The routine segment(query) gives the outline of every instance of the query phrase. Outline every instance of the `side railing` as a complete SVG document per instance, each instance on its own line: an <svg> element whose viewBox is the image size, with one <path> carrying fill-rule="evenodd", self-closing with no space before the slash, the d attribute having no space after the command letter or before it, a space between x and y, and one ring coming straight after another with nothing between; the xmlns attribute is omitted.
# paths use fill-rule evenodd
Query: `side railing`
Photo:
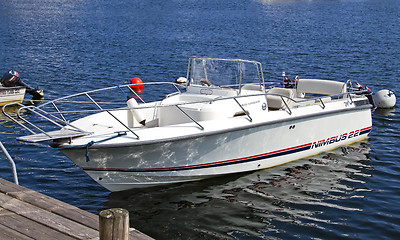
<svg viewBox="0 0 400 240"><path fill-rule="evenodd" d="M262 93L218 98L193 102L183 102L171 104L166 104L154 106L143 106L133 107L105 108L101 106L101 102L95 100L92 96L95 93L106 90L127 88L131 94L135 96L145 103L138 94L133 91L128 85L122 85L80 93L50 101L38 106L25 106L19 103L13 103L3 106L2 110L4 115L23 128L32 134L42 134L46 136L45 140L54 140L60 138L68 138L76 136L91 134L70 123L66 115L71 114L89 114L101 112L106 112L122 125L126 130L126 132L131 132L139 140L139 135L135 132L135 128L129 127L116 116L112 112L120 110L125 110L151 108L157 108L174 106L178 109L202 130L205 128L195 119L180 106L201 103L207 103L229 99L233 99L247 117L251 123L253 120L250 114L240 102L238 99L258 96L276 96L280 97L284 104L284 109L290 116L293 112L291 106L291 102L296 103L293 105L300 106L304 102L314 101L319 102L322 109L325 109L324 96L299 100L284 95L272 93ZM79 134L69 133L62 136L54 136L48 131L27 119L23 116L25 112L29 112L48 122L58 129L64 128L68 126L70 130ZM62 110L59 105L60 103L77 96L82 96L88 99L96 108L92 110ZM16 105L20 107L17 111L17 118L14 117L7 113L7 108ZM336 97L349 98L352 104L353 101L350 92L333 95L330 95L331 98ZM156 83L157 84L171 84L180 92L179 87L172 83ZM55 111L45 111L43 107L49 106ZM87 104L89 102L86 101L83 103Z"/></svg>

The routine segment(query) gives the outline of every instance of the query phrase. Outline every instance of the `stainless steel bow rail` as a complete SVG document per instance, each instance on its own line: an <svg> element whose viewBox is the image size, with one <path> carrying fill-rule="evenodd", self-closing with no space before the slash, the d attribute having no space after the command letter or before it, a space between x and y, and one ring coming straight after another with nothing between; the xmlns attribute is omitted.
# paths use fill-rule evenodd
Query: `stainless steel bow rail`
<svg viewBox="0 0 400 240"><path fill-rule="evenodd" d="M325 109L324 96L304 99L294 99L284 95L266 92L257 94L253 94L229 97L220 97L212 99L190 102L182 102L178 103L148 106L140 106L133 108L126 106L126 102L106 102L96 101L92 95L103 91L119 89L126 94L134 95L144 103L143 99L130 88L131 85L122 85L95 90L89 91L68 96L49 101L38 106L25 106L19 103L11 103L3 106L2 110L4 115L23 128L32 134L27 136L16 138L19 140L32 143L60 139L68 139L93 134L75 126L70 123L73 119L67 119L67 115L91 114L101 112L106 112L119 122L126 130L126 132L130 132L139 140L139 136L135 133L134 128L130 128L113 114L113 111L133 109L158 108L174 106L178 109L192 121L201 129L204 130L203 126L186 112L179 106L200 103L209 103L229 99L233 99L243 111L243 115L246 115L251 122L252 120L250 113L239 103L238 99L243 98L257 96L276 96L280 97L285 106L279 110L285 110L289 115L293 114L289 103L292 102L299 106L303 103L308 103L312 101L316 104L320 105L322 109ZM62 110L61 104L68 103L88 104L95 107L94 109L76 110ZM29 112L36 116L41 120L45 120L45 127L40 127L39 124L28 120L25 116L30 116ZM176 88L177 92L170 95L181 93L179 89L182 85L166 82L158 82L156 83L143 83L143 85L169 84ZM351 92L347 92L333 95L329 97L344 98L349 98L352 105L353 101L351 96ZM17 118L12 116L6 111L10 106L15 106L19 107L16 113ZM117 104L122 106L115 108L104 108L105 104ZM45 131L45 128L49 128L48 123L58 130ZM84 101L72 101L71 99L77 97L83 97ZM46 110L47 107L54 110ZM364 92L357 92L358 95Z"/></svg>
<svg viewBox="0 0 400 240"><path fill-rule="evenodd" d="M133 133L138 138L136 133L117 118L112 112L114 111L133 108L122 107L109 109L101 107L104 104L117 104L122 105L122 103L115 102L107 102L95 101L92 95L109 90L120 89L127 96L135 96L144 103L143 99L138 94L132 90L130 86L138 84L131 84L127 85L121 85L105 88L79 93L59 98L42 104L38 106L26 106L20 103L10 103L3 106L2 111L4 115L23 128L32 134L32 135L16 138L19 140L29 142L37 142L60 139L67 139L81 136L90 135L91 133L83 130L69 123L73 120L65 118L67 114L85 114L103 112L107 112L129 131ZM54 131L47 131L42 127L26 119L23 114L28 115L29 112L39 117L37 118L44 120L58 129ZM60 105L64 103L74 104L89 104L97 108L90 110L68 110L62 111ZM155 85L164 84L171 85L180 93L179 84L164 82L158 82L156 83L140 83L144 85ZM18 108L16 112L16 117L11 116L6 109L14 106ZM71 101L72 98L78 98L82 97L86 98L82 101ZM54 111L45 111L49 107ZM45 127L49 128L47 123ZM123 103L126 107L126 102Z"/></svg>

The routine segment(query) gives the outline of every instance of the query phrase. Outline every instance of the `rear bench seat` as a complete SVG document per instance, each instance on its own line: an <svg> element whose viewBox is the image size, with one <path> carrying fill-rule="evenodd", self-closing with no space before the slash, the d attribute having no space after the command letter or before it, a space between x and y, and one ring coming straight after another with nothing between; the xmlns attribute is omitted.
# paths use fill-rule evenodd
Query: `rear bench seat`
<svg viewBox="0 0 400 240"><path fill-rule="evenodd" d="M297 84L297 93L302 93L306 94L308 93L312 94L329 95L333 95L337 94L346 93L347 91L346 83L328 80L312 79L300 79Z"/></svg>

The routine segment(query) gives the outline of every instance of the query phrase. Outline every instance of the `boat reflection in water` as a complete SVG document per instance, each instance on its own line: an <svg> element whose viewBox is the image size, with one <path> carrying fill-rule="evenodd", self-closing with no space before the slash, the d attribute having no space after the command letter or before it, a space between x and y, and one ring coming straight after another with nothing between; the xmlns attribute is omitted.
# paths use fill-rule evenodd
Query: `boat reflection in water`
<svg viewBox="0 0 400 240"><path fill-rule="evenodd" d="M274 171L268 170L257 171L250 174L238 174L215 178L202 181L168 186L111 193L107 202L103 204L105 208L122 207L129 210L131 217L131 226L136 228L155 238L177 239L232 238L244 239L251 236L287 238L294 236L284 234L298 231L290 231L298 228L299 236L303 230L307 235L324 236L335 236L334 229L346 227L346 218L362 211L362 207L358 207L369 190L366 186L373 170L369 163L369 143L364 141L347 146L343 146L332 151L294 162L276 167Z"/></svg>

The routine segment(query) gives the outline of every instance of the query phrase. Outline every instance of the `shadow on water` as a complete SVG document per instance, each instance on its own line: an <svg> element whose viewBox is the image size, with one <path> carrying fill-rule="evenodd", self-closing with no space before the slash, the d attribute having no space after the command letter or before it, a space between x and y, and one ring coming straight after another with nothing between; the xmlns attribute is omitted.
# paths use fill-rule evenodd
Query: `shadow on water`
<svg viewBox="0 0 400 240"><path fill-rule="evenodd" d="M379 108L375 110L374 113L375 114L382 116L394 116L395 112L396 112L395 108L383 109L379 109Z"/></svg>
<svg viewBox="0 0 400 240"><path fill-rule="evenodd" d="M130 211L131 226L157 239L216 239L234 238L239 239L280 238L284 239L305 233L309 236L319 237L324 236L339 237L346 227L346 219L351 218L352 214L362 211L357 205L358 200L364 198L364 193L370 191L365 187L365 183L370 176L369 153L370 146L367 141L348 146L344 146L330 152L269 169L245 174L238 174L183 184L113 193L109 195L107 200L104 204L104 208L122 207Z"/></svg>

